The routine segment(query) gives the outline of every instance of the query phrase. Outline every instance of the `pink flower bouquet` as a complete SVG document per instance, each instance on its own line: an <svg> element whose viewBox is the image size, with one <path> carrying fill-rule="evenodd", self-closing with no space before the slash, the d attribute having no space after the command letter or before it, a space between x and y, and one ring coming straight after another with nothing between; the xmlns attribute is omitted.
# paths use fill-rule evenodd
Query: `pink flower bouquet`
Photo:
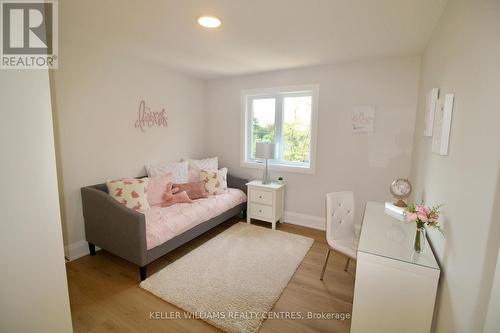
<svg viewBox="0 0 500 333"><path fill-rule="evenodd" d="M406 208L405 213L405 217L407 221L412 222L416 222L418 229L424 228L424 225L436 229L442 233L441 227L437 221L439 217L441 205L430 207L423 205L416 205L412 203Z"/></svg>

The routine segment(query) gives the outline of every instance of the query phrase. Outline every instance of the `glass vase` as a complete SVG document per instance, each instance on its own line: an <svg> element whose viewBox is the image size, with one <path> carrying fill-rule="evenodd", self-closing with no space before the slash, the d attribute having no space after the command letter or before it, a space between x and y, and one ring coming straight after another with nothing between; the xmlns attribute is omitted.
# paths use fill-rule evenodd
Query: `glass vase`
<svg viewBox="0 0 500 333"><path fill-rule="evenodd" d="M424 251L425 246L426 242L426 232L424 227L417 227L415 237L414 244L414 248L415 252L419 253L423 253Z"/></svg>

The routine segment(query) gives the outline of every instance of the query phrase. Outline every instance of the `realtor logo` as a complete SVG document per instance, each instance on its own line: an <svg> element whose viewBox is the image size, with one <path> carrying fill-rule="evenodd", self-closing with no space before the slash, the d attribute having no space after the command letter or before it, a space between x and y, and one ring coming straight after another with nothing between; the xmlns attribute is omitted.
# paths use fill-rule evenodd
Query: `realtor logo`
<svg viewBox="0 0 500 333"><path fill-rule="evenodd" d="M38 69L57 68L58 63L57 54L57 0L52 0L44 1L40 0L24 1L10 1L1 1L1 18L2 22L1 26L2 30L1 37L1 63L0 67L3 69Z"/></svg>

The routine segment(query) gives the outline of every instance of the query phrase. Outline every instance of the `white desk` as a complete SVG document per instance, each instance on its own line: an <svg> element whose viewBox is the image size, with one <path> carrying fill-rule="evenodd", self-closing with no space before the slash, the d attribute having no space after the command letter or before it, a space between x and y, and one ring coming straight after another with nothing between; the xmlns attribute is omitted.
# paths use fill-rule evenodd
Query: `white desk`
<svg viewBox="0 0 500 333"><path fill-rule="evenodd" d="M384 213L384 203L368 202L366 206L357 253L357 263L351 329L352 333L377 332L429 332L431 328L435 299L440 271L429 244L427 244L424 253L418 254L414 252L413 247L416 225L412 223L400 221Z"/></svg>

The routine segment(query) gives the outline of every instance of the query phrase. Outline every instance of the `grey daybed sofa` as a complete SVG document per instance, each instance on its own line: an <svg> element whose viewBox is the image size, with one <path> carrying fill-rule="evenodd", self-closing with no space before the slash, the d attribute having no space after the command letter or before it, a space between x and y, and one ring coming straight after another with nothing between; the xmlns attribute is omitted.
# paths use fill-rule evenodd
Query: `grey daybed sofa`
<svg viewBox="0 0 500 333"><path fill-rule="evenodd" d="M118 202L109 195L106 184L99 184L81 188L86 237L91 255L95 255L95 245L139 266L141 281L145 279L147 274L146 269L147 265L162 256L193 239L221 223L241 213L246 214L246 203L240 204L211 219L196 226L154 248L147 250L146 245L146 239L145 218L144 214L135 211L126 207ZM228 175L227 180L228 187L239 189L246 193L246 180Z"/></svg>

